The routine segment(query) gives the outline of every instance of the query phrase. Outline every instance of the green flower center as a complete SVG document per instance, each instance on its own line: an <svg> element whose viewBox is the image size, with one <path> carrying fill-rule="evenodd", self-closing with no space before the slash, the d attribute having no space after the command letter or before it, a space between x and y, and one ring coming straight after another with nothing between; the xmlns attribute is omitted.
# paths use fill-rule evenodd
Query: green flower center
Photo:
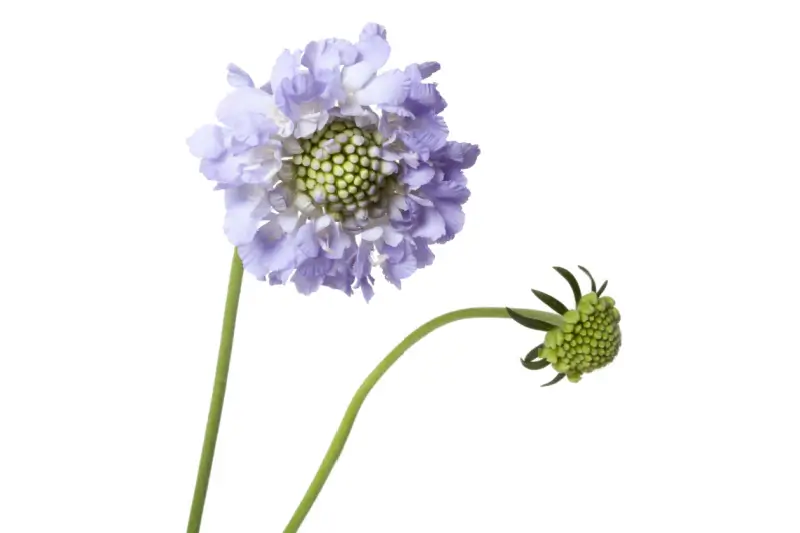
<svg viewBox="0 0 800 533"><path fill-rule="evenodd" d="M562 314L566 323L562 327L550 330L546 335L541 357L549 362L556 371L566 374L569 380L575 382L580 380L582 374L591 372L607 365L612 362L618 353L621 345L620 314L613 299L607 296L599 297L592 291L581 298L576 310L572 310Z"/></svg>
<svg viewBox="0 0 800 533"><path fill-rule="evenodd" d="M301 144L303 152L293 157L292 161L297 191L304 193L310 198L311 202L338 221L350 218L361 221L382 216L385 212L388 196L385 192L393 190L398 164L381 159L383 137L379 132L356 127L352 121L336 119Z"/></svg>

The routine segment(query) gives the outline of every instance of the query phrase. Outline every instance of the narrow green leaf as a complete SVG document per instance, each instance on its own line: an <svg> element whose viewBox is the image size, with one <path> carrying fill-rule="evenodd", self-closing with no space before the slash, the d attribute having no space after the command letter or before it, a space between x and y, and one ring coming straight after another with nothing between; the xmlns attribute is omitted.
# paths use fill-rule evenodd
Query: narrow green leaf
<svg viewBox="0 0 800 533"><path fill-rule="evenodd" d="M537 370L545 368L550 365L549 361L541 359L543 360L532 361L527 363L523 361L523 366L528 369L533 370Z"/></svg>
<svg viewBox="0 0 800 533"><path fill-rule="evenodd" d="M526 355L524 359L522 359L523 363L529 363L540 356L540 353L544 346L544 344L540 344L534 348Z"/></svg>
<svg viewBox="0 0 800 533"><path fill-rule="evenodd" d="M608 281L605 281L602 285L597 293L598 296L601 296L606 288Z"/></svg>
<svg viewBox="0 0 800 533"><path fill-rule="evenodd" d="M535 289L531 289L535 296L551 309L560 315L562 315L569 310L564 304L557 299L543 292L539 291Z"/></svg>
<svg viewBox="0 0 800 533"><path fill-rule="evenodd" d="M595 281L589 270L581 266L579 266L579 270L580 268L589 278L591 282L591 290L596 293L597 290Z"/></svg>
<svg viewBox="0 0 800 533"><path fill-rule="evenodd" d="M559 373L551 381L547 383L542 385L542 387L545 387L553 385L557 383L562 380L565 376L567 374L561 373Z"/></svg>
<svg viewBox="0 0 800 533"><path fill-rule="evenodd" d="M541 331L548 331L557 327L556 326L542 321L524 316L516 312L509 308L506 309L509 315L514 321L528 328Z"/></svg>
<svg viewBox="0 0 800 533"><path fill-rule="evenodd" d="M568 270L561 267L553 267L569 284L572 290L575 300L576 304L580 301L581 295L581 291L580 286L577 281L573 274Z"/></svg>

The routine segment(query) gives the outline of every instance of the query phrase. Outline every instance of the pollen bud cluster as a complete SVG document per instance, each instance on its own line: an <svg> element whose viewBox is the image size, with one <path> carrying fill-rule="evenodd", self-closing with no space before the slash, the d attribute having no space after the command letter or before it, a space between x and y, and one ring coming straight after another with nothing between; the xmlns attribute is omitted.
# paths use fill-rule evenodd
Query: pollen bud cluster
<svg viewBox="0 0 800 533"><path fill-rule="evenodd" d="M351 121L336 119L301 144L303 152L294 156L292 160L296 189L310 198L311 202L338 221L349 220L358 224L372 218L381 217L386 211L388 196L384 191L393 189L398 168L396 163L383 160L381 145L383 139L380 133L359 128Z"/></svg>
<svg viewBox="0 0 800 533"><path fill-rule="evenodd" d="M613 299L607 296L599 298L596 293L592 292L583 296L575 309L564 313L565 324L559 328L551 330L546 335L541 357L549 362L556 371L566 374L569 380L575 382L579 381L582 375L604 367L614 360L621 346L620 315Z"/></svg>

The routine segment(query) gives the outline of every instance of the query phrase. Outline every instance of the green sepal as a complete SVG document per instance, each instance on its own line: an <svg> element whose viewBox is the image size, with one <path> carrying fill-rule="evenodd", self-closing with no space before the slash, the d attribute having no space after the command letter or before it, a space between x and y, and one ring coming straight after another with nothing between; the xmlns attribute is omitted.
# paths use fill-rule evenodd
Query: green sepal
<svg viewBox="0 0 800 533"><path fill-rule="evenodd" d="M559 267L553 267L569 284L572 290L575 300L576 304L580 301L581 295L581 290L579 285L576 279L572 273L566 269Z"/></svg>
<svg viewBox="0 0 800 533"><path fill-rule="evenodd" d="M524 367L530 370L537 370L545 368L549 366L550 362L546 360L542 359L542 360L533 361L529 362L521 361Z"/></svg>
<svg viewBox="0 0 800 533"><path fill-rule="evenodd" d="M609 281L605 281L597 292L598 297L599 296L603 296L602 295L607 286L608 282Z"/></svg>
<svg viewBox="0 0 800 533"><path fill-rule="evenodd" d="M565 373L559 373L551 381L547 383L542 385L541 387L547 387L555 384L562 380L566 375Z"/></svg>
<svg viewBox="0 0 800 533"><path fill-rule="evenodd" d="M527 317L520 314L507 307L506 308L507 312L514 321L528 328L540 331L548 331L557 327L556 326L543 321Z"/></svg>
<svg viewBox="0 0 800 533"><path fill-rule="evenodd" d="M545 345L542 343L530 350L523 360L522 358L523 363L530 363L535 359L540 357L541 351Z"/></svg>
<svg viewBox="0 0 800 533"><path fill-rule="evenodd" d="M535 296L551 309L560 315L562 315L569 310L564 304L557 299L543 292L539 291L535 289L531 289Z"/></svg>
<svg viewBox="0 0 800 533"><path fill-rule="evenodd" d="M526 368L530 370L536 370L544 368L550 365L549 361L545 360L540 360L536 361L535 359L539 358L545 345L541 344L531 350L521 361L522 365Z"/></svg>
<svg viewBox="0 0 800 533"><path fill-rule="evenodd" d="M591 282L591 290L592 292L596 292L597 290L595 281L589 270L582 266L579 266L579 270L580 268L589 278Z"/></svg>

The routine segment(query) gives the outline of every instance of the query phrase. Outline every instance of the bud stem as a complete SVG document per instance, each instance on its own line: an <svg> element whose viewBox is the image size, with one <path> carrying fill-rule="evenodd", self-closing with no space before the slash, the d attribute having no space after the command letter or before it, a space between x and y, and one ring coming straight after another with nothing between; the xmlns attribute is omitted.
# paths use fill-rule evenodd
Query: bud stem
<svg viewBox="0 0 800 533"><path fill-rule="evenodd" d="M316 474L290 521L284 530L284 533L296 533L319 495L336 462L341 454L359 411L368 394L390 367L414 344L433 331L450 323L469 318L510 318L506 308L483 307L462 309L441 315L425 323L410 334L387 355L367 377L357 391L350 403ZM534 310L514 310L520 313L558 326L564 325L561 316L551 313Z"/></svg>

